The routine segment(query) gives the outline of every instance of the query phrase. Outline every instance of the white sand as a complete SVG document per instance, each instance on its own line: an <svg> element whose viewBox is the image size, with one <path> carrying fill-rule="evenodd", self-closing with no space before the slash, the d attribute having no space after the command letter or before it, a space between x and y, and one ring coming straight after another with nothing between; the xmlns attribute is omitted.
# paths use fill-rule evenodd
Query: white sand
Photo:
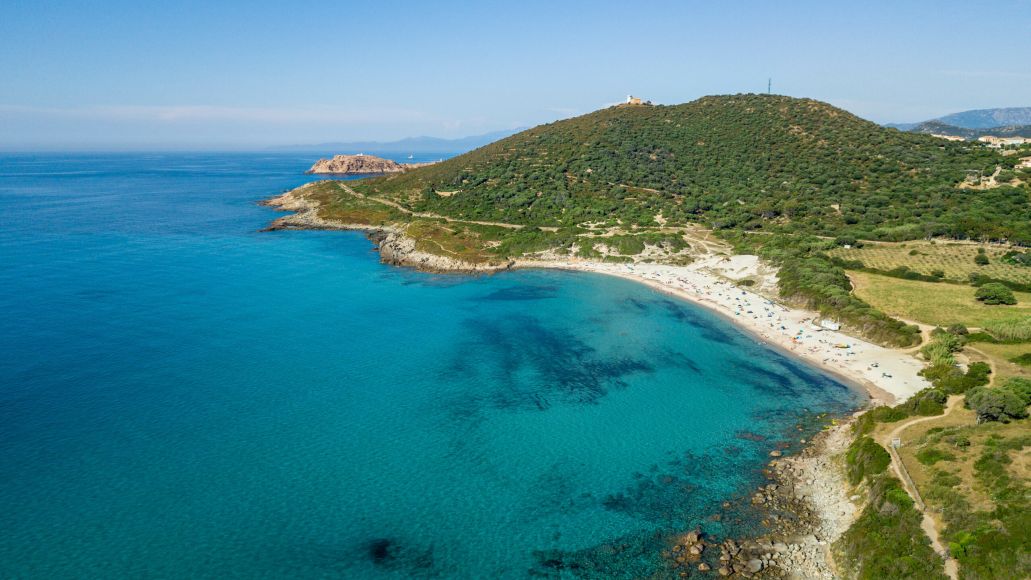
<svg viewBox="0 0 1031 580"><path fill-rule="evenodd" d="M520 262L518 266L555 268L593 272L613 275L644 283L656 289L704 306L724 315L759 338L762 342L782 349L866 388L874 401L887 404L901 402L930 384L917 373L925 366L911 355L854 338L841 332L813 329L813 319L819 320L818 313L787 307L725 280L720 276L737 279L760 274L761 264L755 257L735 256L731 258L713 257L685 266L676 266L644 263L618 264L581 260Z"/></svg>

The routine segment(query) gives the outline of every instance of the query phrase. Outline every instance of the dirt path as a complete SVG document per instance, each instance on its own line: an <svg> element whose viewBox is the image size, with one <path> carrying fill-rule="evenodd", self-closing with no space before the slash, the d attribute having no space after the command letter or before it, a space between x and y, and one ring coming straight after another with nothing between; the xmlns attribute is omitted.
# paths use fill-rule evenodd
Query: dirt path
<svg viewBox="0 0 1031 580"><path fill-rule="evenodd" d="M338 181L338 186L349 194L359 198L376 202L393 208L406 214L416 217L423 217L433 219L439 219L451 223L464 223L489 226L501 227L511 229L522 229L528 226L524 225L490 221L465 220L457 219L430 212L416 212L402 206L395 202L378 197L368 196L359 193L343 183ZM539 229L546 231L556 231L560 228L551 226L540 226Z"/></svg>
<svg viewBox="0 0 1031 580"><path fill-rule="evenodd" d="M945 559L944 567L946 575L953 580L958 580L958 564L948 553L941 541L937 522L929 514L916 486L892 443L895 438L901 439L902 432L914 425L925 422L939 420L953 412L963 400L962 396L953 395L949 397L943 415L920 417L903 422L881 439L880 443L889 450L891 458L891 467L896 476L903 482L903 486L913 499L922 516L921 526L930 540L932 548Z"/></svg>

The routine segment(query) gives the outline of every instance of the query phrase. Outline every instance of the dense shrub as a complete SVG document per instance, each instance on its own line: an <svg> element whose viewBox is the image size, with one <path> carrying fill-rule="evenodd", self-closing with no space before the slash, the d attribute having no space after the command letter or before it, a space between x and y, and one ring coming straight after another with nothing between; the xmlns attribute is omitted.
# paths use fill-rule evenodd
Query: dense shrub
<svg viewBox="0 0 1031 580"><path fill-rule="evenodd" d="M1028 416L1027 407L1031 402L1031 381L1025 379L1011 378L1003 385L995 388L979 387L971 390L966 396L966 406L977 413L979 421L1005 421L1023 418Z"/></svg>
<svg viewBox="0 0 1031 580"><path fill-rule="evenodd" d="M912 501L898 480L885 474L872 478L869 502L853 525L846 531L834 547L841 553L843 562L856 578L865 580L905 579L944 580L942 559L933 550L927 537L921 527L922 515L914 507Z"/></svg>
<svg viewBox="0 0 1031 580"><path fill-rule="evenodd" d="M947 396L943 391L932 388L922 390L911 397L899 406L907 411L909 415L931 416L943 414Z"/></svg>
<svg viewBox="0 0 1031 580"><path fill-rule="evenodd" d="M920 450L916 453L916 457L919 462L925 465L933 465L940 461L951 461L955 459L955 455L951 453L942 450L935 447L927 447Z"/></svg>
<svg viewBox="0 0 1031 580"><path fill-rule="evenodd" d="M908 411L900 406L896 407L884 406L879 406L871 409L860 415L853 428L856 435L864 435L871 432L877 423L887 423L896 422L906 418L910 415Z"/></svg>
<svg viewBox="0 0 1031 580"><path fill-rule="evenodd" d="M977 362L970 365L966 373L962 372L959 368L953 365L932 365L921 370L920 374L929 380L936 389L946 394L962 394L975 387L988 384L991 371L991 366L983 362Z"/></svg>
<svg viewBox="0 0 1031 580"><path fill-rule="evenodd" d="M781 267L778 276L781 295L827 315L832 315L846 325L855 329L871 340L893 346L908 346L918 343L920 339L919 328L894 319L875 309L851 293L851 283L843 270L824 257L815 255L800 256L781 248L774 250L767 248L766 256L778 262Z"/></svg>
<svg viewBox="0 0 1031 580"><path fill-rule="evenodd" d="M948 333L959 336L965 336L969 334L969 331L965 325L957 323L949 326L946 330Z"/></svg>
<svg viewBox="0 0 1031 580"><path fill-rule="evenodd" d="M1017 303L1016 299L1012 291L1004 285L995 282L991 282L980 286L975 293L975 298L987 305L1013 305Z"/></svg>
<svg viewBox="0 0 1031 580"><path fill-rule="evenodd" d="M856 438L846 452L846 466L848 479L853 485L857 485L866 478L884 472L887 468L891 461L889 453L871 438L866 436Z"/></svg>
<svg viewBox="0 0 1031 580"><path fill-rule="evenodd" d="M979 287L989 283L998 283L1014 291L1025 292L1031 292L1031 284L1017 282L1010 280L994 278L977 272L969 273L969 281L972 286Z"/></svg>

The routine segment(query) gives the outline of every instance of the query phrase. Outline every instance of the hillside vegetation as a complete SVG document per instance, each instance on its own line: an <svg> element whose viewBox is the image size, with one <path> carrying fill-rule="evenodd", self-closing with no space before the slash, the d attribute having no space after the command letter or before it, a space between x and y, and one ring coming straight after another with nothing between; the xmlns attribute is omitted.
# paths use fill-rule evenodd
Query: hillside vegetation
<svg viewBox="0 0 1031 580"><path fill-rule="evenodd" d="M903 241L934 237L1031 244L1031 173L1013 169L1019 158L975 143L955 142L884 128L819 101L767 95L710 96L677 106L615 106L583 116L536 127L438 164L399 174L353 182L350 188L312 188L333 200L322 205L323 218L345 217L358 224L362 214L374 214L377 227L387 220L415 239L418 249L480 263L497 263L520 258L567 256L613 261L659 261L685 264L696 246L708 246L691 233L711 231L742 253L757 253L779 267L782 298L819 311L867 338L886 345L905 346L920 342L919 329L885 315L854 295L841 258L827 253L860 240ZM975 182L970 175L1008 177Z"/></svg>
<svg viewBox="0 0 1031 580"><path fill-rule="evenodd" d="M618 219L626 224L653 225L657 214L673 225L694 220L714 229L793 231L824 235L847 234L866 239L905 240L932 235L1016 240L1031 243L1031 208L1025 188L1002 187L976 192L957 189L971 170L991 174L998 165L1009 170L1016 161L986 148L886 129L819 101L764 95L713 96L677 106L617 106L572 119L542 125L432 167L362 183L360 189L410 201L415 208L469 218L553 226Z"/></svg>

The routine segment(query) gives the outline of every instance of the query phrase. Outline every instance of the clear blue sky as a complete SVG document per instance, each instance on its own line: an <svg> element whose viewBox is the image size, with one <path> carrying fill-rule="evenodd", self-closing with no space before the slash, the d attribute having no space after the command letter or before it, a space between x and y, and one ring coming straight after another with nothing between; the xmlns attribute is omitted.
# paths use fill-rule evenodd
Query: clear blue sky
<svg viewBox="0 0 1031 580"><path fill-rule="evenodd" d="M161 2L6 0L0 4L0 147L7 149L53 147L227 148L427 135L455 137L530 125L588 112L635 94L666 104L687 102L703 95L763 91L772 75L774 93L823 99L876 122L917 121L971 108L1031 105L1031 0L961 1L895 1L573 2L523 0L504 2L397 2L378 0L356 2L174 1Z"/></svg>

